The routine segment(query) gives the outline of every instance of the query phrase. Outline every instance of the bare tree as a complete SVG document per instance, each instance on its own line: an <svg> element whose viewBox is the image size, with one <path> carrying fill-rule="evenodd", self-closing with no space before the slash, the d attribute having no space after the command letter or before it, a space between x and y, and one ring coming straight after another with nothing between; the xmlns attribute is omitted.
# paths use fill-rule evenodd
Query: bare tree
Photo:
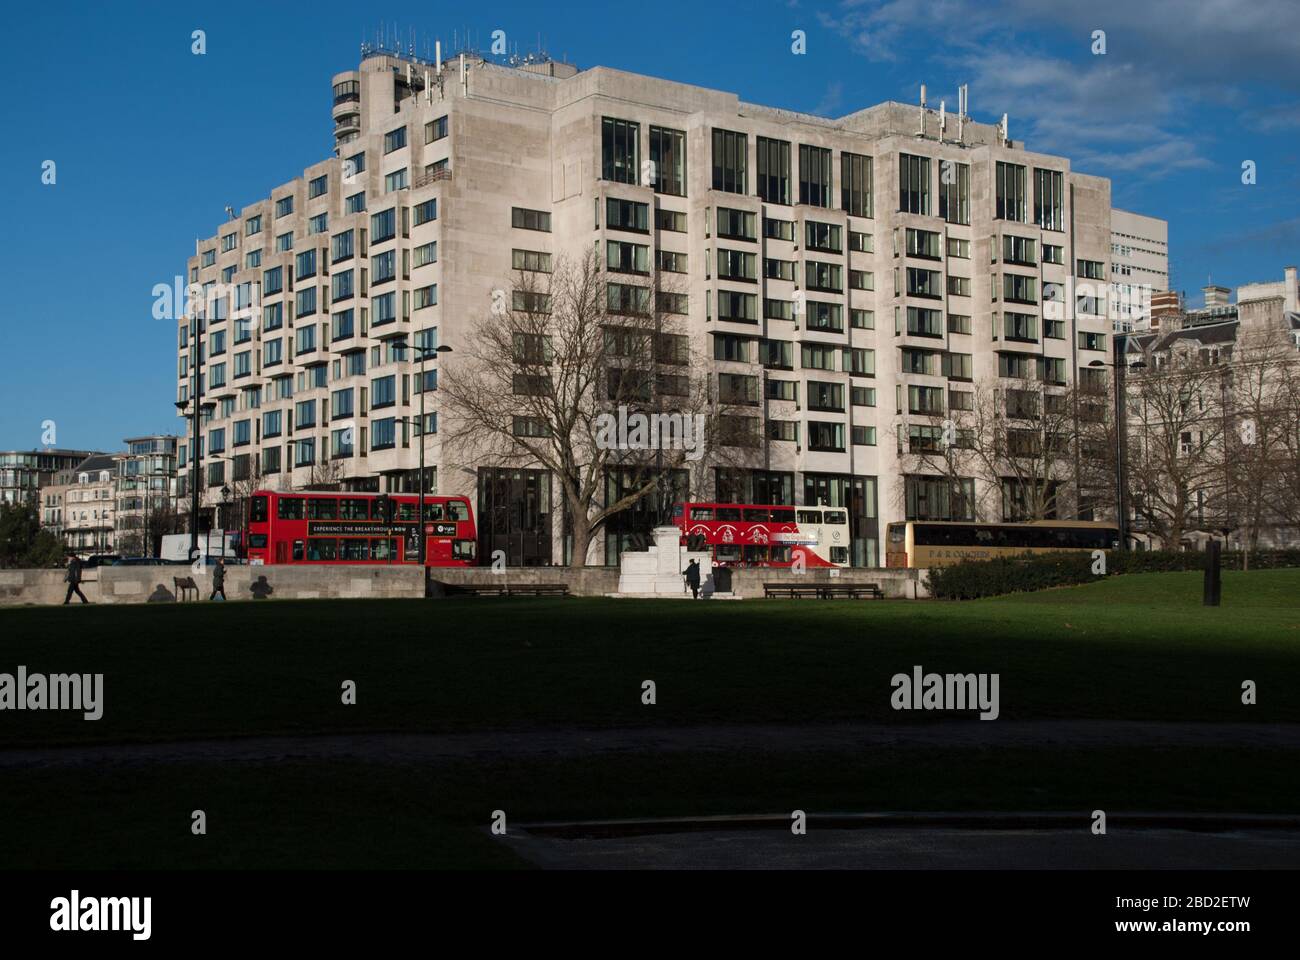
<svg viewBox="0 0 1300 960"><path fill-rule="evenodd" d="M440 387L447 441L457 446L462 462L549 469L558 486L572 540L573 564L586 565L590 543L612 517L659 490L670 470L701 470L706 449L735 438L716 435L737 428L721 411L728 404L711 393L703 362L693 357L690 339L681 331L684 299L644 265L650 284L631 283L621 274L607 273L595 255L576 260L556 257L552 269L519 270L510 289L494 291L492 308L476 323L473 337L445 370ZM605 498L606 478L616 471L622 476L621 495Z"/></svg>
<svg viewBox="0 0 1300 960"><path fill-rule="evenodd" d="M1134 514L1167 548L1177 549L1187 533L1215 523L1214 509L1225 510L1225 471L1220 447L1223 431L1222 395L1224 367L1203 363L1189 356L1177 354L1166 363L1128 373L1129 422L1127 432L1126 472Z"/></svg>
<svg viewBox="0 0 1300 960"><path fill-rule="evenodd" d="M1295 381L1300 359L1284 332L1271 330L1240 335L1234 349L1226 393L1228 420L1221 445L1228 486L1228 508L1241 532L1247 564L1251 550L1258 549L1261 533L1285 523L1288 440L1296 434L1297 415Z"/></svg>

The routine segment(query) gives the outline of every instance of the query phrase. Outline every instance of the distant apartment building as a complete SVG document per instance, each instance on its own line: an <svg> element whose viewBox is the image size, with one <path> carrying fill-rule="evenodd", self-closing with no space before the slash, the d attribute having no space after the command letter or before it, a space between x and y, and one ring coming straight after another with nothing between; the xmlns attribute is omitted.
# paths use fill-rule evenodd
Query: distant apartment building
<svg viewBox="0 0 1300 960"><path fill-rule="evenodd" d="M1129 437L1135 441L1133 455L1141 457L1146 449L1177 450L1186 465L1166 472L1188 485L1182 499L1172 490L1134 491L1139 511L1143 497L1190 504L1189 520L1179 543L1165 543L1138 514L1133 528L1139 542L1149 546L1200 547L1209 539L1226 539L1231 547L1241 547L1249 514L1257 518L1256 544L1265 547L1294 547L1300 543L1300 513L1293 507L1300 438L1300 293L1295 266L1287 266L1281 280L1244 284L1235 289L1213 284L1203 288L1203 306L1185 309L1176 293L1163 296L1154 329L1133 334L1129 357L1156 372L1186 371L1176 404L1156 403L1165 409L1154 413L1141 409L1142 392L1136 381L1130 381ZM1239 474L1255 449L1268 450L1268 457L1243 479ZM1173 445L1162 433L1171 422L1178 422L1178 437Z"/></svg>
<svg viewBox="0 0 1300 960"><path fill-rule="evenodd" d="M1111 209L1111 254L1110 258L1111 306L1115 331L1143 330L1152 327L1152 295L1169 291L1169 257L1167 221L1118 209Z"/></svg>
<svg viewBox="0 0 1300 960"><path fill-rule="evenodd" d="M115 548L115 464L113 455L95 454L85 458L72 469L60 472L52 483L41 489L40 496L42 526L63 537L67 551L85 556L98 553L112 553Z"/></svg>
<svg viewBox="0 0 1300 960"><path fill-rule="evenodd" d="M126 439L126 452L115 455L115 531L119 549L135 554L152 554L158 538L176 522L177 510L176 486L178 438L173 435L153 435Z"/></svg>
<svg viewBox="0 0 1300 960"><path fill-rule="evenodd" d="M13 503L25 502L36 503L39 489L52 482L59 471L72 469L94 452L57 449L35 449L28 451L0 451L0 502Z"/></svg>
<svg viewBox="0 0 1300 960"><path fill-rule="evenodd" d="M431 488L476 502L481 557L501 548L510 564L563 562L563 524L552 477L539 467L471 462L438 432L438 368L456 364L456 352L441 356L422 379L409 344L465 349L498 289L509 290L520 270L544 274L558 258L599 254L611 311L649 296L660 277L672 278L672 302L717 388L749 405L757 445L748 468L717 464L677 495L702 500L836 506L850 512L852 564L880 564L882 531L892 519L964 519L973 500L940 476L912 470L907 453L930 442L935 415L972 407L978 383L1027 383L1051 397L1106 376L1091 363L1109 358L1111 265L1142 259L1117 253L1109 180L1073 171L1069 159L1028 150L1002 127L916 105L888 102L833 119L741 102L735 94L600 67L581 71L567 64L495 65L474 57L442 66L377 50L332 81L334 153L245 207L198 244L185 272L206 294L176 329L178 405L186 406L201 385L201 429L179 449L181 487L198 482L207 496L234 480L282 489L326 485L352 491L415 491L421 443L425 445ZM662 519L644 505L611 522L594 558L612 564L629 535ZM1080 507L1063 493L1058 515L1075 516ZM204 457L201 477L190 469L195 441ZM1015 490L1002 490L1002 501L1014 516ZM610 476L606 496L619 496L620 479ZM429 413L418 420L422 389Z"/></svg>

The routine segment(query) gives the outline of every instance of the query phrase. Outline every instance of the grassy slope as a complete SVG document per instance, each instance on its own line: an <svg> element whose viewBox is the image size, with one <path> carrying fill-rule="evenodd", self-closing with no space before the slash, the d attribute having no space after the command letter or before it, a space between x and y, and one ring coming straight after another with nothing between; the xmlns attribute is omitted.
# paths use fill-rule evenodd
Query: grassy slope
<svg viewBox="0 0 1300 960"><path fill-rule="evenodd" d="M1002 717L1298 721L1300 712L1300 570L1224 573L1224 608L1201 608L1198 573L1149 574L1115 578L1084 587L967 603L777 601L699 603L603 600L316 601L120 607L7 609L0 612L0 670L103 672L106 676L105 719L85 723L78 714L0 713L0 744L167 739L288 732L375 730L440 731L557 725L868 720L919 722L889 709L889 677L918 663L928 670L1001 673ZM1244 678L1259 683L1260 705L1242 708L1238 692ZM658 706L640 705L640 684L647 678L658 682ZM344 679L358 683L358 705L342 707L339 692Z"/></svg>

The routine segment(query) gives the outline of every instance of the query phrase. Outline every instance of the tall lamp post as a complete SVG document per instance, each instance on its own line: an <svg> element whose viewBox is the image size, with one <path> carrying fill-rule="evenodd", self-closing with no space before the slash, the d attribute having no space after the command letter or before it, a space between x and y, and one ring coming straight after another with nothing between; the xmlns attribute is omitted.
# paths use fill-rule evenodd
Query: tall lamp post
<svg viewBox="0 0 1300 960"><path fill-rule="evenodd" d="M201 481L200 470L202 459L202 453L199 435L200 409L213 409L216 405L212 403L202 404L200 393L201 383L197 371L194 379L195 387L195 395L191 401L179 401L175 404L181 415L190 417L190 444L192 454L189 471L191 502L190 533L190 560L196 559L198 553L198 519Z"/></svg>
<svg viewBox="0 0 1300 960"><path fill-rule="evenodd" d="M1125 375L1128 365L1125 361L1128 334L1116 331L1113 335L1114 349L1114 361L1110 364L1101 360L1093 360L1088 366L1098 368L1110 365L1114 367L1114 400L1116 431L1116 477L1117 523L1121 550L1129 551L1127 507L1125 490L1127 481L1125 460L1127 451L1126 437L1127 415ZM1145 362L1139 361L1132 365L1133 369L1145 369Z"/></svg>
<svg viewBox="0 0 1300 960"><path fill-rule="evenodd" d="M405 349L410 349L419 352L420 415L419 420L419 468L417 517L418 523L418 555L424 576L424 597L430 596L430 572L427 562L427 541L424 508L426 482L425 459L425 448L427 436L426 425L426 393L425 362L428 355L453 352L451 346L424 347L401 341L393 345ZM408 423L407 418L396 418Z"/></svg>

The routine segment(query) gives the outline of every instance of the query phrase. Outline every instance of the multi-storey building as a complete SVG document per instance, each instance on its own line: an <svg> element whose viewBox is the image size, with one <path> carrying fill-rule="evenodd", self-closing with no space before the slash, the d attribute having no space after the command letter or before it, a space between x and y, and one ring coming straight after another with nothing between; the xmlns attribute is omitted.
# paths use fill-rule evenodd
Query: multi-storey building
<svg viewBox="0 0 1300 960"><path fill-rule="evenodd" d="M1112 315L1116 332L1149 329L1152 324L1152 295L1169 291L1169 268L1168 223L1163 220L1118 209L1111 209L1111 251L1110 262Z"/></svg>
<svg viewBox="0 0 1300 960"><path fill-rule="evenodd" d="M90 451L81 451L58 449L36 449L28 451L0 451L0 502L12 503L27 502L35 503L39 489L52 482L59 471L72 469L94 453Z"/></svg>
<svg viewBox="0 0 1300 960"><path fill-rule="evenodd" d="M157 538L165 532L163 525L173 523L177 513L176 492L177 448L178 437L171 435L154 435L126 439L126 452L115 455L115 507L116 541L119 550L153 555Z"/></svg>
<svg viewBox="0 0 1300 960"><path fill-rule="evenodd" d="M85 556L98 553L111 553L115 548L115 464L113 455L95 454L85 458L72 469L55 476L56 481L41 489L41 517L43 526L63 537L67 551Z"/></svg>
<svg viewBox="0 0 1300 960"><path fill-rule="evenodd" d="M851 512L853 564L881 563L880 533L888 520L962 515L937 478L905 475L902 459L917 418L972 404L975 384L1013 378L1063 392L1108 353L1107 299L1112 236L1109 180L1074 172L1067 158L1029 151L996 125L891 101L834 120L741 102L735 94L607 69L544 63L507 68L472 57L442 65L376 51L332 82L335 152L224 222L187 263L188 280L205 288L203 300L178 327L178 400L184 405L200 372L205 489L252 477L269 488L332 483L351 490L414 491L419 444L424 441L432 490L476 496L484 548L505 549L509 563L558 561L564 556L552 482L546 472L469 462L438 434L437 370L420 377L414 354L399 345L463 347L513 274L598 250L613 298L671 272L679 294L673 300L710 372L751 403L761 445L752 470L715 466L693 498L844 506ZM611 563L628 525L659 519L639 514L614 524L593 558ZM431 409L417 421L422 386ZM182 481L194 482L181 450ZM453 351L429 367L457 362Z"/></svg>

